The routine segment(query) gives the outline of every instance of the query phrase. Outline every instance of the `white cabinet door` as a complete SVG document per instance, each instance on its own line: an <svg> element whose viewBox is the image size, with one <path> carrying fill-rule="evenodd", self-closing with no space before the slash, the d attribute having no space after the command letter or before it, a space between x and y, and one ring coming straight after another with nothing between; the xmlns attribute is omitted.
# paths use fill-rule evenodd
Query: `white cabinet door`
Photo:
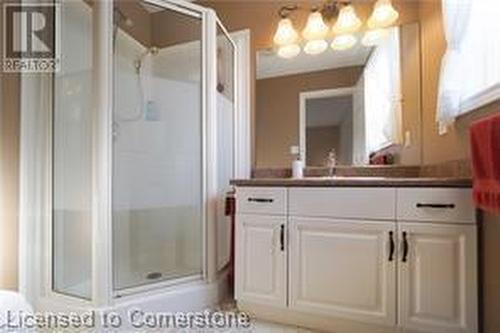
<svg viewBox="0 0 500 333"><path fill-rule="evenodd" d="M245 214L238 214L236 222L236 299L240 301L246 301L282 307L286 306L286 217Z"/></svg>
<svg viewBox="0 0 500 333"><path fill-rule="evenodd" d="M388 325L396 325L396 238L396 224L392 222L372 222L314 218L291 217L289 221L290 233L289 255L290 281L290 307L295 310L302 311L338 318Z"/></svg>
<svg viewBox="0 0 500 333"><path fill-rule="evenodd" d="M408 332L477 333L477 304L476 227L472 225L467 226L414 223L399 223L399 238L401 242L401 248L399 262L399 283L400 325ZM405 246L408 250L405 259Z"/></svg>

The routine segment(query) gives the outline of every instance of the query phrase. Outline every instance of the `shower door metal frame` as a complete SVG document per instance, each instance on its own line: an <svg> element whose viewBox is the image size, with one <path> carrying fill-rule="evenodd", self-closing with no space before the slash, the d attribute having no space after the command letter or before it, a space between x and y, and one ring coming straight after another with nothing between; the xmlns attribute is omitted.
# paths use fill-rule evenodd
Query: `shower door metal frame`
<svg viewBox="0 0 500 333"><path fill-rule="evenodd" d="M52 270L53 262L51 226L52 204L51 199L53 190L51 185L52 159L51 142L52 138L51 117L53 110L53 102L50 96L53 88L51 78L44 75L36 76L22 75L21 88L22 92L21 151L20 238L20 290L33 305L64 311L68 309L86 309L92 307L115 306L162 290L167 291L181 282L188 286L190 282L196 285L216 283L217 279L216 241L217 151L216 93L217 79L217 16L213 10L181 0L142 0L148 3L199 17L202 21L202 178L203 217L202 221L203 253L202 275L194 281L188 278L161 282L133 289L117 298L113 290L112 225L112 178L113 48L113 1L100 0L93 3L93 56L95 89L93 93L92 192L92 236L90 240L92 244L92 296L90 300L60 294L52 289ZM32 100L46 95L47 100L42 105Z"/></svg>
<svg viewBox="0 0 500 333"><path fill-rule="evenodd" d="M145 294L157 292L158 289L167 290L171 287L176 287L182 284L214 283L217 277L216 260L216 228L217 164L217 156L216 137L217 133L216 112L216 96L217 74L216 41L217 17L215 12L211 9L180 0L141 0L147 3L193 17L201 20L202 31L201 38L201 102L202 124L201 128L202 162L202 206L202 237L203 241L202 252L202 274L162 281L156 283L123 289L118 291L114 290L112 280L113 259L112 255L112 237L111 232L108 240L111 247L108 251L108 280L110 284L111 295L107 295L107 304L112 302L117 303L130 300L135 297L144 297ZM111 159L105 172L109 175L106 179L112 179L112 154L106 154ZM106 137L107 141L106 145L112 145L112 126L108 125ZM112 219L110 214L107 222L108 228L112 228ZM111 202L108 203L109 208L108 212L112 212ZM109 92L113 93L112 83ZM96 249L95 253L103 253ZM112 105L108 110L113 110Z"/></svg>
<svg viewBox="0 0 500 333"><path fill-rule="evenodd" d="M202 163L201 168L201 186L202 194L201 198L202 220L202 238L204 243L202 247L203 251L202 256L202 274L196 274L189 276L160 281L153 283L135 286L118 290L115 290L112 282L112 298L123 298L129 296L131 297L136 294L142 294L154 290L163 289L181 284L192 283L202 280L207 280L207 270L206 245L207 223L208 219L207 212L207 179L209 174L206 167L210 165L207 161L207 130L206 126L208 113L206 100L209 93L207 79L207 61L209 58L207 47L208 43L206 39L208 35L207 28L207 24L208 18L207 9L184 1L170 0L140 0L146 3L169 10L174 11L201 21L201 87L200 91L201 101L201 111L202 115L201 128ZM111 260L110 264L113 270L113 254L111 251ZM108 172L112 178L112 161L110 161L111 168ZM113 242L113 237L111 236L111 245ZM110 275L113 276L113 271Z"/></svg>
<svg viewBox="0 0 500 333"><path fill-rule="evenodd" d="M239 129L238 125L239 121L239 112L237 112L239 105L239 84L237 79L238 65L238 49L237 45L226 28L218 17L215 16L215 46L216 58L215 71L216 89L218 84L218 76L217 41L218 37L217 33L217 29L220 28L222 33L227 39L231 45L233 53L232 71L233 107L233 115L232 124L233 128L232 137L232 157L233 157L231 169L231 179L234 179L238 177L245 178L244 176L240 175L238 171L240 167L238 161L238 147ZM217 248L218 241L216 237L215 242L215 260L214 264L216 270L222 270L229 264L229 257L227 264L220 268L218 264L219 255ZM218 236L219 221L215 220L215 235ZM216 142L215 144L216 149L218 148ZM217 140L217 135L215 135L215 140ZM214 160L218 160L216 156ZM228 191L230 186L228 183ZM216 172L215 176L217 176Z"/></svg>

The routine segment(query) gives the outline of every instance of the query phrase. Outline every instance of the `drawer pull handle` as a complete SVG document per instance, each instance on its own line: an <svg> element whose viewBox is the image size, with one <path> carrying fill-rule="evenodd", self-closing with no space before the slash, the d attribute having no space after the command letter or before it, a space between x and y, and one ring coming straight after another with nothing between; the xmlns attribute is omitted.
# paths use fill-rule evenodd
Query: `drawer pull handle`
<svg viewBox="0 0 500 333"><path fill-rule="evenodd" d="M445 209L453 209L455 208L455 204L433 204L417 203L416 206L418 208L428 208Z"/></svg>
<svg viewBox="0 0 500 333"><path fill-rule="evenodd" d="M403 253L402 262L406 263L407 261L408 254L409 250L409 246L407 236L407 232L403 232L402 234L403 240Z"/></svg>
<svg viewBox="0 0 500 333"><path fill-rule="evenodd" d="M392 231L389 232L390 246L389 255L389 259L388 259L390 262L393 261L394 257L395 247L394 236L394 232Z"/></svg>
<svg viewBox="0 0 500 333"><path fill-rule="evenodd" d="M280 227L280 249L283 253L285 249L285 227L283 223Z"/></svg>
<svg viewBox="0 0 500 333"><path fill-rule="evenodd" d="M270 203L274 202L274 199L262 198L248 198L248 202L263 203Z"/></svg>

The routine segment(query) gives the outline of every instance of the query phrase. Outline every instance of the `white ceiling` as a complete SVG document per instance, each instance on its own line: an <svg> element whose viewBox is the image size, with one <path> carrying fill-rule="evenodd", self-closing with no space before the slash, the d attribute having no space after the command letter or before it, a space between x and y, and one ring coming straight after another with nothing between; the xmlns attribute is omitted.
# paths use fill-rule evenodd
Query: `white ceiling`
<svg viewBox="0 0 500 333"><path fill-rule="evenodd" d="M329 69L354 66L365 65L372 48L365 47L359 42L354 47L348 50L340 51L335 51L329 48L324 52L318 55L308 55L302 52L296 57L291 59L284 59L277 56L274 50L263 50L258 52L257 57L257 79L269 78Z"/></svg>
<svg viewBox="0 0 500 333"><path fill-rule="evenodd" d="M352 113L352 96L342 96L312 99L307 100L306 105L306 127L338 126L348 117L350 117Z"/></svg>

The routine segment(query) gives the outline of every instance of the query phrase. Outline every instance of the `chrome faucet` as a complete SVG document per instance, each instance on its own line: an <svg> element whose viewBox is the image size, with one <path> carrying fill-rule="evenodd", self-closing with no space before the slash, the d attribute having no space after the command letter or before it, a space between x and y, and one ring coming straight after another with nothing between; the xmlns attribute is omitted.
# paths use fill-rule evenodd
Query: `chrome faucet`
<svg viewBox="0 0 500 333"><path fill-rule="evenodd" d="M332 148L328 153L327 157L325 161L325 164L328 169L328 176L331 177L334 175L334 172L337 161L337 158L335 149Z"/></svg>

